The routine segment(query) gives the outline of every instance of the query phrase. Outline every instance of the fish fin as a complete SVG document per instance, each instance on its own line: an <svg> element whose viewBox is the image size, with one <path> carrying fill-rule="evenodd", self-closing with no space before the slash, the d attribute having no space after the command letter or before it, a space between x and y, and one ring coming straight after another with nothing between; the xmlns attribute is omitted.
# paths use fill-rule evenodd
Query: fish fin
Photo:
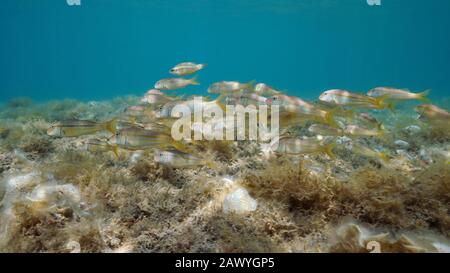
<svg viewBox="0 0 450 273"><path fill-rule="evenodd" d="M226 111L226 107L225 104L224 104L220 101L226 97L226 94L222 93L213 101L221 108L221 110L225 112Z"/></svg>
<svg viewBox="0 0 450 273"><path fill-rule="evenodd" d="M390 112L394 113L396 112L395 108L395 104L392 102L391 102L387 104L386 107L387 108L391 111Z"/></svg>
<svg viewBox="0 0 450 273"><path fill-rule="evenodd" d="M377 137L381 138L385 135L385 131L383 129L379 128L378 127L378 132Z"/></svg>
<svg viewBox="0 0 450 273"><path fill-rule="evenodd" d="M334 114L336 110L337 109L333 109L331 110L326 112L325 117L325 119L324 117L326 123L332 127L337 128L335 127L339 127L338 126L334 118Z"/></svg>
<svg viewBox="0 0 450 273"><path fill-rule="evenodd" d="M193 85L200 85L200 84L197 79L197 76L194 76L194 77L190 79L190 83Z"/></svg>
<svg viewBox="0 0 450 273"><path fill-rule="evenodd" d="M116 134L117 119L115 118L110 121L106 123L106 130L112 133L112 134Z"/></svg>
<svg viewBox="0 0 450 273"><path fill-rule="evenodd" d="M205 160L204 163L208 168L215 170L219 170L219 166L218 165L215 161L211 160L207 159L209 160Z"/></svg>
<svg viewBox="0 0 450 273"><path fill-rule="evenodd" d="M378 106L378 109L384 109L386 105L385 101L389 98L389 95L386 94L378 97L373 97L373 98L375 102L376 103L374 103L377 108Z"/></svg>
<svg viewBox="0 0 450 273"><path fill-rule="evenodd" d="M417 94L417 99L424 102L430 102L430 99L428 98L427 97L431 91L431 89L427 89L429 90L426 90Z"/></svg>
<svg viewBox="0 0 450 273"><path fill-rule="evenodd" d="M254 91L254 85L256 84L256 80L254 80L247 82L245 85L247 90L250 91Z"/></svg>
<svg viewBox="0 0 450 273"><path fill-rule="evenodd" d="M189 150L186 145L185 145L181 143L176 141L172 141L171 144L173 147L179 151L184 152L189 152Z"/></svg>
<svg viewBox="0 0 450 273"><path fill-rule="evenodd" d="M334 151L332 151L335 146L335 143L331 143L329 144L328 144L324 146L324 150L323 151L332 159L336 159L336 157L333 152Z"/></svg>
<svg viewBox="0 0 450 273"><path fill-rule="evenodd" d="M383 161L384 162L389 162L389 158L386 153L382 152L381 151L378 155L379 159Z"/></svg>
<svg viewBox="0 0 450 273"><path fill-rule="evenodd" d="M111 150L114 154L117 160L119 157L119 150L118 146L114 145L116 146L112 146L111 149Z"/></svg>

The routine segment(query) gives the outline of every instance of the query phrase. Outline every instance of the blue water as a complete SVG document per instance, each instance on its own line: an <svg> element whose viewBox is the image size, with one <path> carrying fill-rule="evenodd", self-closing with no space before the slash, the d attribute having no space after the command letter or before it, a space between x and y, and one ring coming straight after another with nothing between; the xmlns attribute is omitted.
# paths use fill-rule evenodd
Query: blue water
<svg viewBox="0 0 450 273"><path fill-rule="evenodd" d="M382 6L369 6L365 0L188 0L147 0L81 0L81 6L68 6L65 0L2 0L0 4L0 102L18 96L27 96L39 101L51 99L72 98L85 100L104 99L130 94L141 95L159 79L169 76L168 71L173 65L183 61L194 61L210 65L198 74L201 86L178 91L203 94L210 83L221 80L262 81L301 97L313 98L325 89L340 88L361 91L380 85L420 90L432 88L434 98L449 95L450 85L449 69L450 59L450 0L382 0Z"/></svg>

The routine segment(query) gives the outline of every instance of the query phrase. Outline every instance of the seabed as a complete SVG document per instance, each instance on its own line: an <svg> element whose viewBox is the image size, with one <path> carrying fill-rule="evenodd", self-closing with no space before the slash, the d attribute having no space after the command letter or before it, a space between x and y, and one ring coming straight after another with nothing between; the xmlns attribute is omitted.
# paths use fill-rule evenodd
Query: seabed
<svg viewBox="0 0 450 273"><path fill-rule="evenodd" d="M118 159L109 151L90 152L86 148L86 143L92 136L72 138L56 138L48 136L46 132L54 121L73 118L103 121L113 118L127 106L138 103L137 97L125 97L101 102L86 102L66 100L37 103L25 98L12 100L0 108L0 252L372 252L450 252L450 136L446 130L431 127L416 119L412 107L400 105L395 113L383 112L386 129L389 133L383 138L365 138L365 144L373 148L383 147L391 158L388 164L347 151L343 142L335 146L336 159L332 160L324 154L293 156L266 156L257 143L249 141L214 141L205 143L203 152L212 156L220 168L216 170L205 167L174 169L155 163L150 151L121 151ZM247 199L247 211L233 210L233 199L239 194ZM442 99L439 106L449 110L450 99ZM294 129L304 132L304 125ZM395 140L402 140L408 144L400 143Z"/></svg>

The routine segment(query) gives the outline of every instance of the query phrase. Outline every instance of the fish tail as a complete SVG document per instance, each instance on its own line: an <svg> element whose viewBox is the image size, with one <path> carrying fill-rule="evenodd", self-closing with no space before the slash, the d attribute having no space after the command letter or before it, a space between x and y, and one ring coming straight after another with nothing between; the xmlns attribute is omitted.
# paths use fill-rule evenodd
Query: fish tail
<svg viewBox="0 0 450 273"><path fill-rule="evenodd" d="M336 157L333 152L334 151L332 151L335 146L335 143L331 143L326 145L323 147L323 152L324 152L332 159L336 159Z"/></svg>
<svg viewBox="0 0 450 273"><path fill-rule="evenodd" d="M200 84L197 79L197 76L194 76L194 77L190 79L190 83L193 85L200 85Z"/></svg>
<svg viewBox="0 0 450 273"><path fill-rule="evenodd" d="M199 65L200 69L206 68L205 67L209 64L206 63L201 64Z"/></svg>
<svg viewBox="0 0 450 273"><path fill-rule="evenodd" d="M254 91L254 86L256 82L256 80L252 80L245 84L247 90L250 91Z"/></svg>
<svg viewBox="0 0 450 273"><path fill-rule="evenodd" d="M226 107L224 103L223 103L220 101L226 97L226 94L222 93L213 101L221 108L221 110L225 112L226 111Z"/></svg>
<svg viewBox="0 0 450 273"><path fill-rule="evenodd" d="M107 122L105 126L107 131L111 132L112 134L116 134L117 119L115 118L111 120L112 121Z"/></svg>
<svg viewBox="0 0 450 273"><path fill-rule="evenodd" d="M335 110L330 110L325 113L325 117L324 119L327 124L331 126L337 128L335 127L339 127L338 126L334 118L334 116Z"/></svg>
<svg viewBox="0 0 450 273"><path fill-rule="evenodd" d="M378 130L378 132L376 136L380 138L381 138L385 135L385 131L379 127ZM383 127L382 124L381 127Z"/></svg>
<svg viewBox="0 0 450 273"><path fill-rule="evenodd" d="M395 104L392 102L391 102L387 104L386 107L386 108L390 110L390 112L395 113L396 109L395 111Z"/></svg>
<svg viewBox="0 0 450 273"><path fill-rule="evenodd" d="M115 145L111 147L111 150L114 154L117 160L119 157L119 149L117 145Z"/></svg>
<svg viewBox="0 0 450 273"><path fill-rule="evenodd" d="M176 149L179 151L184 152L189 152L189 150L186 145L176 141L172 140L171 145Z"/></svg>
<svg viewBox="0 0 450 273"><path fill-rule="evenodd" d="M375 97L369 97L370 100L372 105L377 109L385 109L387 105L386 102L386 100L390 97L387 95L381 95L383 96Z"/></svg>
<svg viewBox="0 0 450 273"><path fill-rule="evenodd" d="M384 162L389 162L389 158L386 153L382 152L379 152L378 155L379 159Z"/></svg>
<svg viewBox="0 0 450 273"><path fill-rule="evenodd" d="M430 99L428 98L427 97L431 91L431 89L427 89L429 90L426 90L417 94L417 99L424 102L430 102Z"/></svg>
<svg viewBox="0 0 450 273"><path fill-rule="evenodd" d="M205 160L204 163L207 167L214 170L218 170L219 168L218 164L212 160L208 159L209 160Z"/></svg>

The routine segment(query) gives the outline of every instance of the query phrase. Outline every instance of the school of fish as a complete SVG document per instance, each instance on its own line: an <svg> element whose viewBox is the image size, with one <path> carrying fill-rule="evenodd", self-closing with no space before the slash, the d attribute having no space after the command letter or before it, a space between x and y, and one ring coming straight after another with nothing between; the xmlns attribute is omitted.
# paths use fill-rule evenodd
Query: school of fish
<svg viewBox="0 0 450 273"><path fill-rule="evenodd" d="M101 122L85 120L66 120L55 123L47 131L48 135L56 137L76 137L84 135L96 135L99 131L108 132L111 136L107 138L95 137L86 142L89 152L112 152L116 157L120 157L122 151L134 151L147 150L153 152L155 162L174 168L191 168L199 166L206 166L213 169L217 167L213 159L198 151L203 142L187 141L175 141L170 134L172 126L180 116L172 116L172 110L178 105L184 105L193 111L200 105L203 110L214 106L225 110L225 105L259 106L264 104L268 107L279 106L280 135L269 144L273 153L277 155L325 154L332 160L336 158L333 150L337 144L336 139L344 136L355 140L350 148L352 152L384 162L389 161L389 156L386 152L373 149L359 142L358 138L383 138L387 133L382 123L373 116L369 111L395 111L395 104L407 100L417 100L424 103L414 108L419 115L419 119L433 126L450 126L450 112L429 103L427 97L429 90L417 93L406 90L387 87L377 87L370 90L365 94L338 89L324 91L317 100L313 102L289 95L266 84L253 81L245 83L234 81L222 81L211 84L207 89L207 93L218 95L214 101L202 96L201 106L193 97L186 98L166 94L165 91L176 90L192 85L198 86L197 76L186 78L182 76L191 75L205 68L207 64L198 64L191 62L183 62L170 69L169 73L177 77L162 79L156 82L153 88L146 92L138 105L129 106L117 117L109 121ZM288 129L300 125L309 125L307 131L314 136L306 137L288 133ZM191 131L203 133L201 124L193 123ZM225 128L226 124L222 119L213 124L217 128Z"/></svg>

